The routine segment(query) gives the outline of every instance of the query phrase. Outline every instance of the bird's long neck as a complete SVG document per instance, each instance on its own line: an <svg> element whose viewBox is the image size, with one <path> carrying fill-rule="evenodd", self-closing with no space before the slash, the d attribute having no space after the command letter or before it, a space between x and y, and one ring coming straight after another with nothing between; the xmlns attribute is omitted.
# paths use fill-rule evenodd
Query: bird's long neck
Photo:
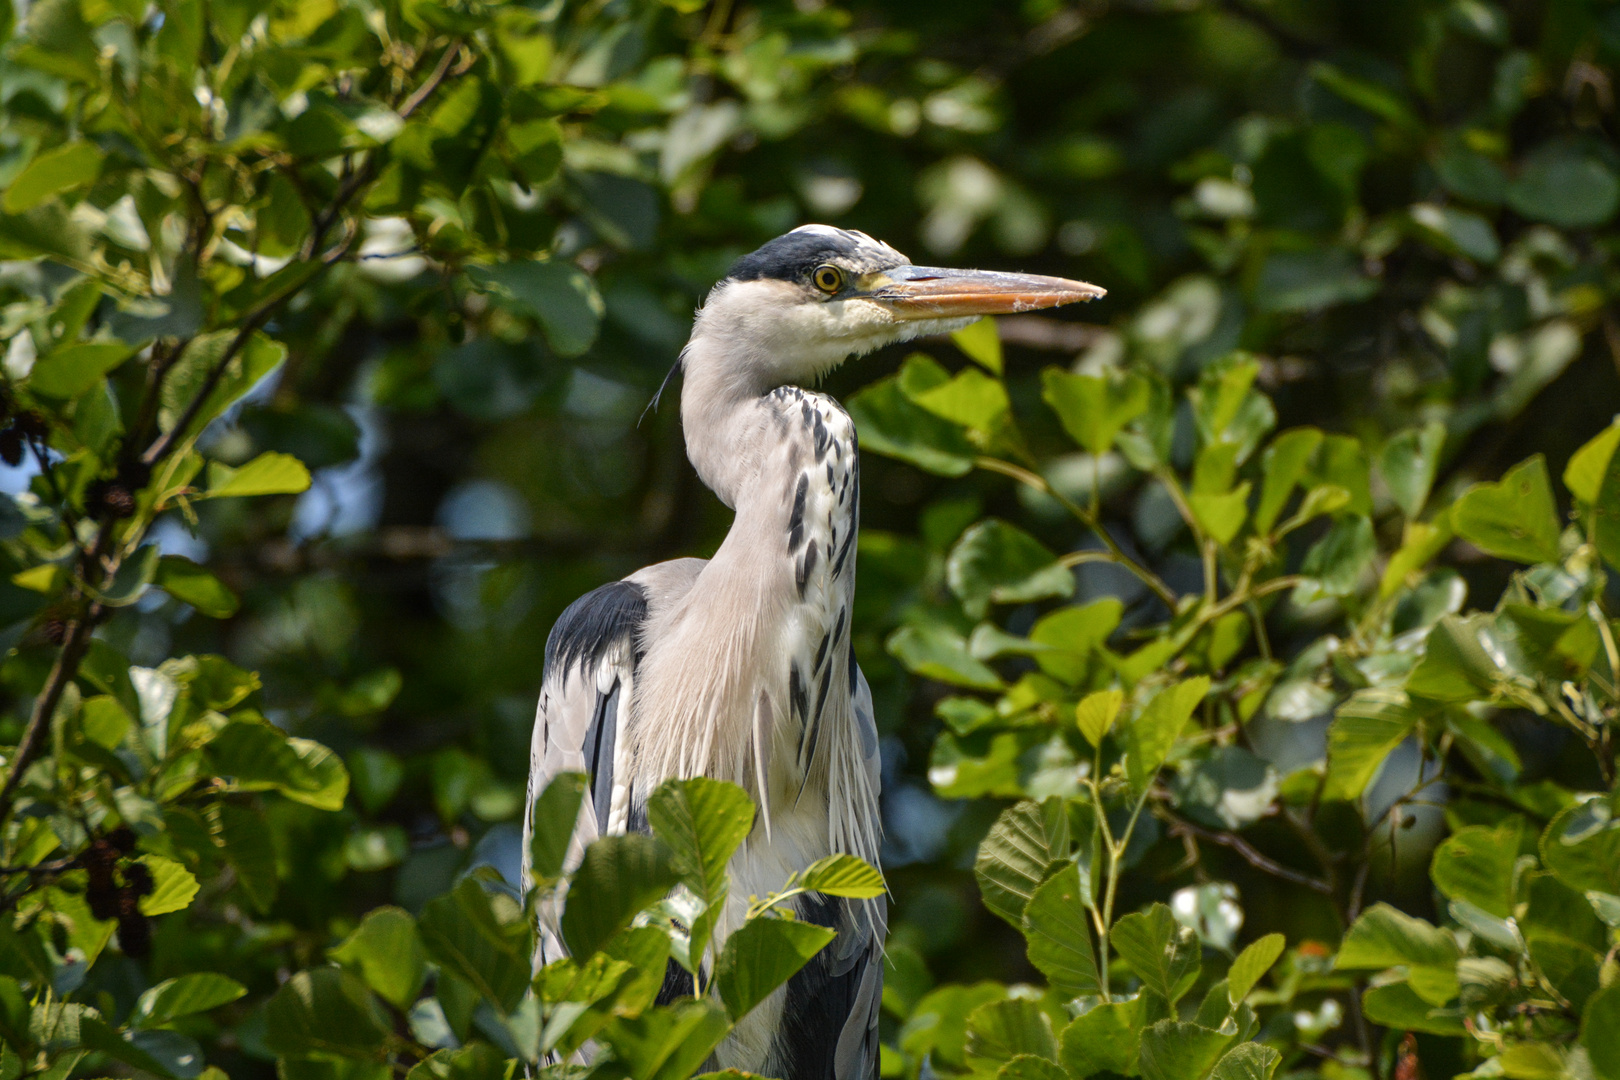
<svg viewBox="0 0 1620 1080"><path fill-rule="evenodd" d="M718 338L695 334L683 355L684 379L681 394L681 419L688 456L701 479L727 506L736 509L759 472L767 414L758 407L761 397L776 387L754 374L760 368L742 361L748 358L725 355L725 346Z"/></svg>

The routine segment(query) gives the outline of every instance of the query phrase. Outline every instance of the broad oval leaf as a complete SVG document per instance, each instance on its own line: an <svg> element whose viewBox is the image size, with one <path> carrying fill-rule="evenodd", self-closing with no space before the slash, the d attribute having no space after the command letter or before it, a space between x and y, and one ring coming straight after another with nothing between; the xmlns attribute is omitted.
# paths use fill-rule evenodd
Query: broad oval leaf
<svg viewBox="0 0 1620 1080"><path fill-rule="evenodd" d="M882 874L874 867L854 855L839 853L819 859L804 870L799 879L799 885L807 890L819 892L825 895L855 899L868 899L883 895L887 889Z"/></svg>
<svg viewBox="0 0 1620 1080"><path fill-rule="evenodd" d="M530 870L538 882L549 883L561 876L588 785L586 774L577 772L565 772L555 775L536 799L531 812L531 833L529 847Z"/></svg>
<svg viewBox="0 0 1620 1080"><path fill-rule="evenodd" d="M1189 989L1197 976L1201 949L1196 934L1191 928L1178 926L1169 908L1161 903L1154 903L1145 911L1127 915L1117 921L1109 934L1112 944L1147 988L1172 1005Z"/></svg>
<svg viewBox="0 0 1620 1080"><path fill-rule="evenodd" d="M330 1054L341 1058L368 1057L382 1049L390 1031L378 1004L361 981L338 967L321 967L295 973L271 999L265 1010L265 1045L277 1054L298 1057Z"/></svg>
<svg viewBox="0 0 1620 1080"><path fill-rule="evenodd" d="M328 956L344 965L356 968L369 987L398 1009L407 1010L416 999L426 975L426 954L414 918L400 907L384 906L367 913L360 923L340 945L328 950Z"/></svg>
<svg viewBox="0 0 1620 1080"><path fill-rule="evenodd" d="M167 980L143 992L132 1011L130 1022L133 1026L146 1027L165 1023L176 1018L210 1010L238 999L246 993L246 988L235 980L223 975L209 972L198 972Z"/></svg>
<svg viewBox="0 0 1620 1080"><path fill-rule="evenodd" d="M288 454L271 451L262 454L236 469L214 462L208 466L208 490L198 498L219 498L301 493L309 488L311 481L309 470L300 460Z"/></svg>
<svg viewBox="0 0 1620 1080"><path fill-rule="evenodd" d="M431 959L467 982L504 1013L509 1013L523 996L530 982L530 934L520 909L503 897L498 899L513 910L497 913L496 902L475 878L465 878L453 891L426 903L418 924L421 941ZM575 953L583 958L595 949Z"/></svg>
<svg viewBox="0 0 1620 1080"><path fill-rule="evenodd" d="M985 906L1021 931L1026 906L1038 887L1071 854L1067 816L1060 798L1054 797L1045 804L1026 800L1002 812L979 847L974 870Z"/></svg>
<svg viewBox="0 0 1620 1080"><path fill-rule="evenodd" d="M629 924L634 915L663 897L679 881L666 846L654 837L634 834L602 837L589 846L570 883L561 924L562 936L572 956L582 959L601 948L612 935Z"/></svg>
<svg viewBox="0 0 1620 1080"><path fill-rule="evenodd" d="M140 899L139 909L143 915L155 916L182 910L188 907L200 889L199 882L185 866L174 860L159 855L142 855L139 861L145 864L151 873L154 885L153 891Z"/></svg>
<svg viewBox="0 0 1620 1080"><path fill-rule="evenodd" d="M1073 572L1057 562L1054 555L1029 534L1001 520L992 518L976 523L965 532L951 551L946 564L947 582L971 617L983 617L990 603L1018 603L1051 597L1069 597L1074 591Z"/></svg>
<svg viewBox="0 0 1620 1080"><path fill-rule="evenodd" d="M1279 933L1272 933L1252 942L1234 960L1227 974L1228 989L1231 1001L1234 1005L1242 1003L1249 993L1280 956L1286 945L1285 936Z"/></svg>
<svg viewBox="0 0 1620 1080"><path fill-rule="evenodd" d="M1537 454L1512 469L1499 482L1477 484L1468 489L1451 508L1451 522L1458 535L1488 554L1525 563L1553 562L1559 559L1559 520L1544 458Z"/></svg>
<svg viewBox="0 0 1620 1080"><path fill-rule="evenodd" d="M837 935L834 930L811 923L768 917L751 919L727 938L715 970L715 979L727 1011L733 1020L739 1020L796 973Z"/></svg>
<svg viewBox="0 0 1620 1080"><path fill-rule="evenodd" d="M1101 995L1102 989L1097 970L1088 909L1092 906L1076 865L1069 863L1036 888L1023 913L1024 929L1030 962L1046 975L1052 987L1068 999L1086 995Z"/></svg>

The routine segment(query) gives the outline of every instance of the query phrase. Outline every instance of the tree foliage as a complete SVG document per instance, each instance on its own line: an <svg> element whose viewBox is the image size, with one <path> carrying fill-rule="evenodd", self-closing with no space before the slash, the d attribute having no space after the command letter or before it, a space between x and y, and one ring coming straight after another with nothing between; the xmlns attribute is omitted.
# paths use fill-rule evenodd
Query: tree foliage
<svg viewBox="0 0 1620 1080"><path fill-rule="evenodd" d="M783 906L801 893L892 897L882 1074L1170 1080L1451 1076L1620 1080L1620 802L1615 779L1620 473L1615 9L1596 0L941 4L266 0L38 0L0 18L0 481L0 688L0 1077L278 1075L291 1080L502 1078L593 1041L613 1076L680 1078L829 939ZM666 784L648 806L652 835L601 839L567 863L581 780L560 777L538 802L534 894L513 888L536 673L551 618L579 592L649 561L713 549L727 517L687 473L669 410L637 420L684 339L691 307L738 253L809 218L861 227L926 260L1018 266L1097 281L1111 292L1086 318L1014 317L836 374L868 454L855 641L885 731L887 872L833 858L781 883L722 944L712 932L752 810L728 784ZM531 971L533 913L551 909L572 956ZM669 962L695 973L701 994L656 1005Z"/></svg>

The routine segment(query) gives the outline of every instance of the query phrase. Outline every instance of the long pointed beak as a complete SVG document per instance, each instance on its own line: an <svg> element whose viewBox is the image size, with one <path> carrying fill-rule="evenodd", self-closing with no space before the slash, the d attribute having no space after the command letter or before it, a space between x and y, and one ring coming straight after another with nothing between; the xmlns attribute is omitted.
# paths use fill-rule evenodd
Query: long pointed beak
<svg viewBox="0 0 1620 1080"><path fill-rule="evenodd" d="M914 266L907 265L885 271L862 283L870 298L885 305L897 318L907 320L933 319L1026 312L1091 300L1104 296L1106 290L1088 283L1040 275Z"/></svg>

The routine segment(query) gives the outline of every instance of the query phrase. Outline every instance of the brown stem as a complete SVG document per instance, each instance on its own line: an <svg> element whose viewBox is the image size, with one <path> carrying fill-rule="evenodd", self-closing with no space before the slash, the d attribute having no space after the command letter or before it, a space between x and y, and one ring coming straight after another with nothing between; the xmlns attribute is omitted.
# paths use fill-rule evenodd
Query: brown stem
<svg viewBox="0 0 1620 1080"><path fill-rule="evenodd" d="M1173 590L1155 574L1129 557L1095 517L1053 489L1044 477L1035 472L999 458L981 456L976 461L979 467L1010 477L1055 499L1088 528L1106 547L1113 561L1125 568L1145 584L1174 612L1179 601Z"/></svg>
<svg viewBox="0 0 1620 1080"><path fill-rule="evenodd" d="M1324 895L1331 895L1333 887L1331 883L1286 867L1267 856L1234 832L1212 830L1178 817L1166 810L1156 808L1156 814L1165 821L1172 835L1193 837L1231 849L1253 867L1279 879L1303 886Z"/></svg>
<svg viewBox="0 0 1620 1080"><path fill-rule="evenodd" d="M17 746L4 785L0 787L0 821L8 813L21 779L41 751L48 728L67 686L76 676L79 665L88 650L94 628L101 615L100 604L91 604L81 616L72 623L40 694L36 699L29 721ZM111 532L104 523L102 536Z"/></svg>

